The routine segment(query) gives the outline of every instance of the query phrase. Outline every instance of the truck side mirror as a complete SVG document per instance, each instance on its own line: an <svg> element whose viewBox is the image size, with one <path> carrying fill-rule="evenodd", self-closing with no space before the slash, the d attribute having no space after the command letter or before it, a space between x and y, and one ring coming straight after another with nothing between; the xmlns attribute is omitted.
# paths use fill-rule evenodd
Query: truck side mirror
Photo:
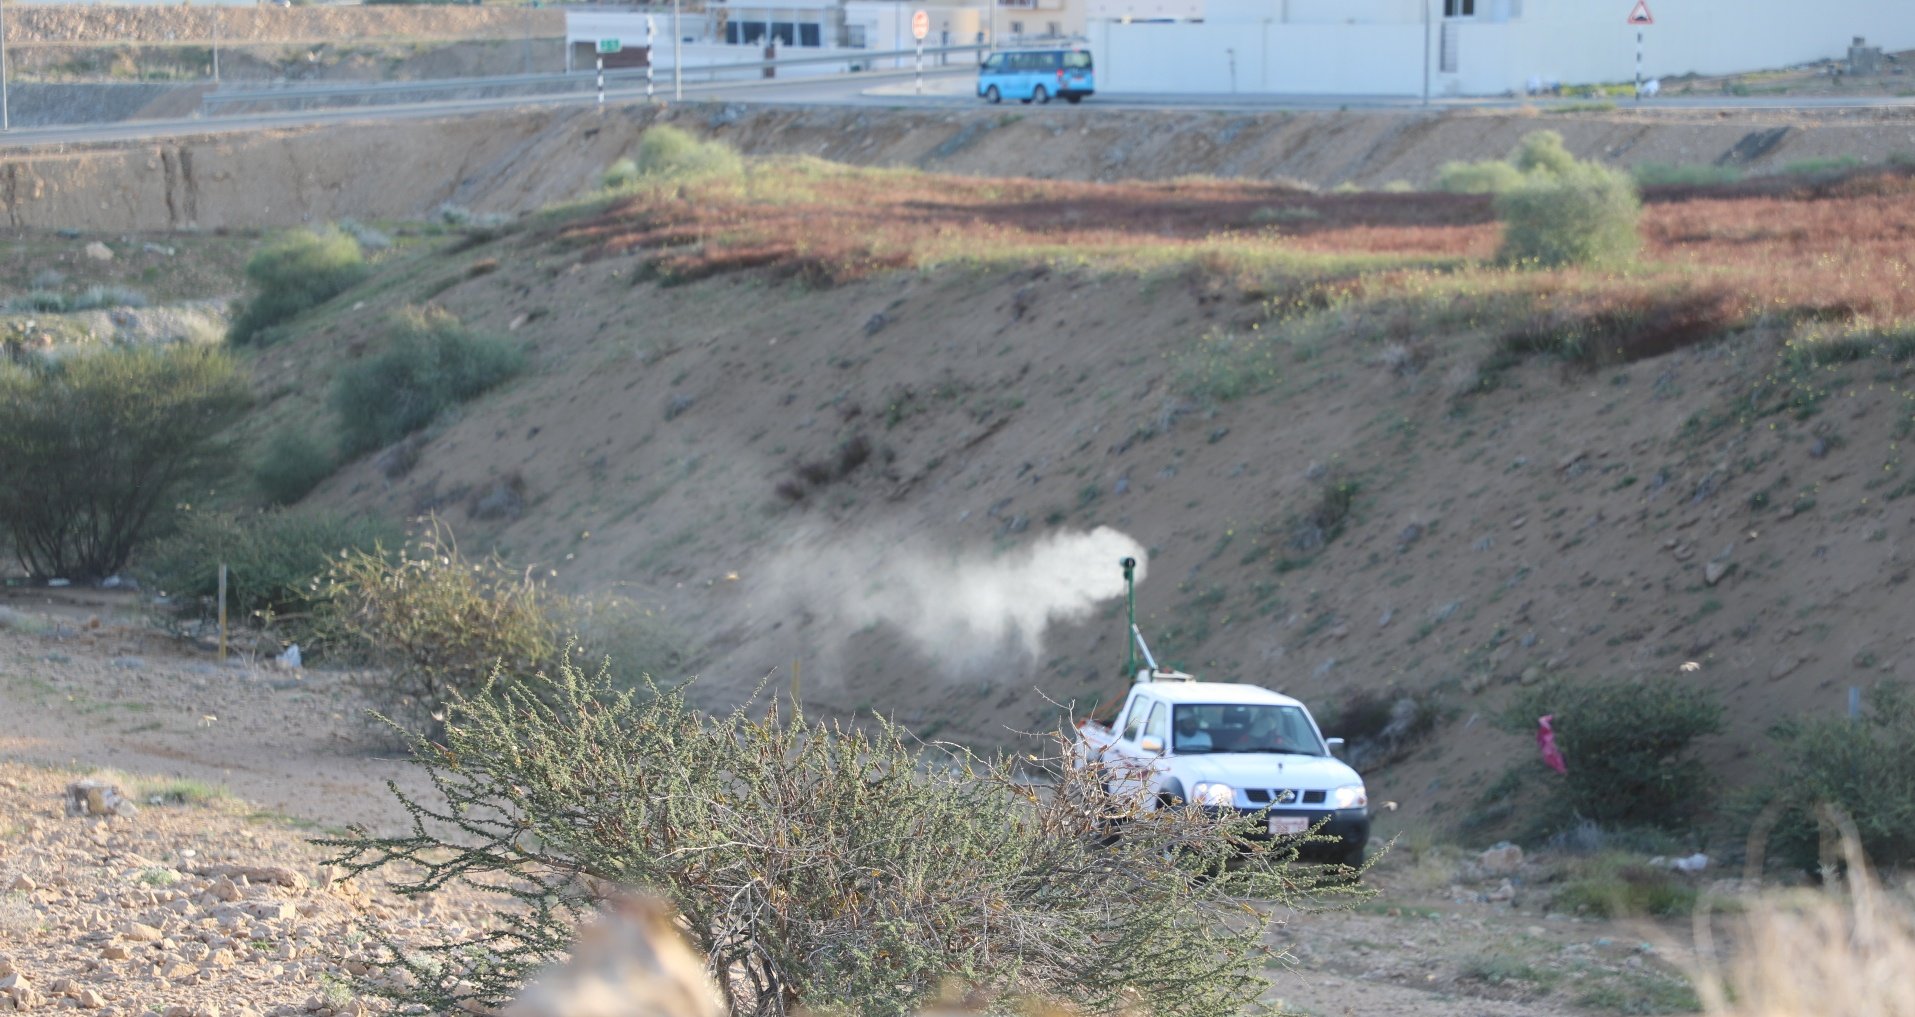
<svg viewBox="0 0 1915 1017"><path fill-rule="evenodd" d="M1345 746L1345 739L1341 737L1330 737L1325 739L1326 744L1328 749L1331 754L1340 756Z"/></svg>
<svg viewBox="0 0 1915 1017"><path fill-rule="evenodd" d="M1152 754L1161 754L1164 750L1164 743L1162 738L1155 736L1143 736L1138 743L1141 751Z"/></svg>

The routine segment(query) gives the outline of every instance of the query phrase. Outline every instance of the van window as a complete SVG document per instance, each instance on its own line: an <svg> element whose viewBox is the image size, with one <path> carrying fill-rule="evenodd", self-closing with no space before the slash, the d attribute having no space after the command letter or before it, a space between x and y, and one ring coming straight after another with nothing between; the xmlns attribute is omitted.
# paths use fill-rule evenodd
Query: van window
<svg viewBox="0 0 1915 1017"><path fill-rule="evenodd" d="M1063 55L1063 66L1070 69L1079 70L1092 70L1092 57L1089 51L1071 51Z"/></svg>
<svg viewBox="0 0 1915 1017"><path fill-rule="evenodd" d="M1000 72L1005 69L1006 58L1006 54L998 53L989 57L982 66L982 71L993 73Z"/></svg>
<svg viewBox="0 0 1915 1017"><path fill-rule="evenodd" d="M1134 699L1128 715L1122 737L1127 741L1136 742L1141 736L1145 717L1150 701L1141 697Z"/></svg>
<svg viewBox="0 0 1915 1017"><path fill-rule="evenodd" d="M1168 711L1162 703L1158 703L1153 706L1145 726L1144 736L1158 738L1167 745L1169 730Z"/></svg>

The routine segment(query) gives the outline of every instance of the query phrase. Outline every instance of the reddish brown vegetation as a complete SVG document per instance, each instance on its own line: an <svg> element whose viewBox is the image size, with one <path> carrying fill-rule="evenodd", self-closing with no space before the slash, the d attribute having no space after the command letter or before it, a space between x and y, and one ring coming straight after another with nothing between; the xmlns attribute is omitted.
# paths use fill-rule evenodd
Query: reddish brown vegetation
<svg viewBox="0 0 1915 1017"><path fill-rule="evenodd" d="M1437 263L1493 256L1499 233L1489 198L1446 194L1318 194L1284 186L1216 181L1108 184L971 178L855 171L762 169L751 186L728 181L637 193L559 229L557 238L596 257L639 254L655 274L674 282L758 267L826 286L888 270L959 259L1080 258L1091 264L1183 256L1201 268L1238 276L1261 256L1382 256ZM1915 313L1909 251L1915 251L1915 176L1897 169L1815 180L1760 180L1724 188L1660 188L1650 193L1642 227L1645 262L1667 265L1689 278L1691 292L1672 299L1630 297L1596 312L1650 327L1644 353L1767 311L1895 320Z"/></svg>

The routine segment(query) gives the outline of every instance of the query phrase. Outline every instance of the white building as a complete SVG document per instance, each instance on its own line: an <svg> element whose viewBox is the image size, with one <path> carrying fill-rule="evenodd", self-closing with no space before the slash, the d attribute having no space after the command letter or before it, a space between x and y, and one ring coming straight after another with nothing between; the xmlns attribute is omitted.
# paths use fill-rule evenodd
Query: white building
<svg viewBox="0 0 1915 1017"><path fill-rule="evenodd" d="M1435 96L1519 93L1535 81L1575 84L1630 81L1636 74L1637 32L1642 34L1645 77L1731 73L1843 56L1857 35L1889 50L1915 48L1915 0L1646 0L1655 24L1639 27L1626 23L1636 0L1099 0L1088 27L1101 92L1245 93L1416 96L1428 90Z"/></svg>

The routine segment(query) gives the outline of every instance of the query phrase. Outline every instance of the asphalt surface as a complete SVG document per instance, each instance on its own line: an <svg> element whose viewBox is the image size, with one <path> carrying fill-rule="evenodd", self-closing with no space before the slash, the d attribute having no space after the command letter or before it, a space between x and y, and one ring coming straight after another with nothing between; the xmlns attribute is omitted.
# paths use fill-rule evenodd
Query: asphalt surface
<svg viewBox="0 0 1915 1017"><path fill-rule="evenodd" d="M338 123L440 118L520 108L590 105L598 100L593 90L547 94L444 99L222 115L202 115L184 119L116 122L16 129L0 135L0 152L50 146L83 145L302 127ZM775 104L896 108L951 108L976 106L973 66L927 70L920 88L911 70L684 85L685 101L724 101ZM1541 98L1437 99L1427 104L1418 96L1151 95L1100 93L1076 108L1054 102L1052 108L1220 111L1255 111L1371 109L1505 109L1526 106L1589 106L1589 100ZM1643 101L1621 100L1614 104L1618 110L1669 111L1717 110L1730 112L1915 109L1915 97L1800 97L1666 96ZM608 104L644 100L644 86L622 83L605 91ZM656 84L657 102L670 99L670 82ZM280 95L297 100L300 91L288 88Z"/></svg>

